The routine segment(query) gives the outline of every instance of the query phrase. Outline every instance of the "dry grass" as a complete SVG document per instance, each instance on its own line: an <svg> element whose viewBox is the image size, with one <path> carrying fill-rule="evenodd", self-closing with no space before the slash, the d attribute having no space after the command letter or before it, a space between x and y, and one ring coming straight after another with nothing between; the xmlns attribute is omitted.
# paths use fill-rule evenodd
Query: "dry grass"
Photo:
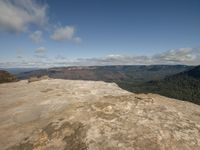
<svg viewBox="0 0 200 150"><path fill-rule="evenodd" d="M46 75L38 77L30 77L28 80L29 83L42 80L48 79L50 78Z"/></svg>

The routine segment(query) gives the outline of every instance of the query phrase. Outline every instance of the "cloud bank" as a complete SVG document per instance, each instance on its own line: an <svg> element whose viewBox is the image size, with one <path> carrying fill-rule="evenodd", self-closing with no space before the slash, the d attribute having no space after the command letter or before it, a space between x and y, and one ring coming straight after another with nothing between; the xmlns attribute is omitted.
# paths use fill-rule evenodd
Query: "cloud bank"
<svg viewBox="0 0 200 150"><path fill-rule="evenodd" d="M46 51L47 51L45 47L40 47L36 49L35 50L35 57L40 58L46 58L47 56L46 55ZM39 61L40 61L40 60L39 59Z"/></svg>
<svg viewBox="0 0 200 150"><path fill-rule="evenodd" d="M153 59L157 61L158 62L162 63L166 63L175 64L173 63L182 64L199 64L200 62L200 50L196 48L181 48L179 49L175 49L169 50L163 53L153 56Z"/></svg>
<svg viewBox="0 0 200 150"><path fill-rule="evenodd" d="M15 62L0 62L0 67L45 67L66 66L89 66L116 65L155 65L159 64L172 65L180 64L187 65L200 65L200 49L194 48L181 48L179 49L173 49L157 54L150 56L136 56L114 55L109 55L104 57L96 58L79 58L71 60L63 56L62 57L58 56L57 55L54 59L46 57L41 57L44 55L42 55L36 59L32 59ZM36 49L35 53L43 54L47 50L43 47Z"/></svg>

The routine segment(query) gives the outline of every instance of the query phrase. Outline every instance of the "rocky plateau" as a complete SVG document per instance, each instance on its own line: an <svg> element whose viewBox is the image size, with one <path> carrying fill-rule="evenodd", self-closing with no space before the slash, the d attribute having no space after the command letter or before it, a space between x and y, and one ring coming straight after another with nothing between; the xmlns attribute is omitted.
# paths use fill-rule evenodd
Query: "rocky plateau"
<svg viewBox="0 0 200 150"><path fill-rule="evenodd" d="M200 150L200 106L192 103L169 98L155 94L135 94L121 89L114 83L108 83L100 81L65 80L59 79L45 79L40 81L30 82L26 80L10 83L5 83L0 85L0 149L3 150Z"/></svg>

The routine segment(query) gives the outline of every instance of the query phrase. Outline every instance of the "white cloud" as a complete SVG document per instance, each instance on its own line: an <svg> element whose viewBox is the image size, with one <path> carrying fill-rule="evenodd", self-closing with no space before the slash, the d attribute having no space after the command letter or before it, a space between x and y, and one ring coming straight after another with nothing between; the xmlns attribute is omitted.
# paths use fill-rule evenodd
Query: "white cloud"
<svg viewBox="0 0 200 150"><path fill-rule="evenodd" d="M46 52L46 48L44 47L40 47L36 49L35 52L36 53L41 53L39 54L44 53Z"/></svg>
<svg viewBox="0 0 200 150"><path fill-rule="evenodd" d="M175 49L169 50L165 52L158 54L150 56L134 56L118 55L112 54L104 57L98 58L92 58L78 59L73 62L72 65L82 65L86 66L91 65L145 65L168 64L174 65L178 64L193 65L200 65L200 49L192 48L178 48L180 49Z"/></svg>
<svg viewBox="0 0 200 150"><path fill-rule="evenodd" d="M36 31L31 34L30 33L30 37L29 35L30 39L36 43L41 43L43 41L42 34L43 34L42 31L36 30L38 31Z"/></svg>
<svg viewBox="0 0 200 150"><path fill-rule="evenodd" d="M35 57L40 58L47 58L46 54L46 50L47 51L45 47L40 47L36 49L35 50Z"/></svg>
<svg viewBox="0 0 200 150"><path fill-rule="evenodd" d="M77 43L81 43L82 41L83 40L79 37L75 37L74 36L73 41Z"/></svg>
<svg viewBox="0 0 200 150"><path fill-rule="evenodd" d="M49 18L47 15L47 11L48 7L47 4L41 3L35 0L0 0L0 31L10 32L11 33L15 33L24 32L29 33L31 30L32 25L37 26L35 27L40 27L40 30L47 30L51 31L53 26L55 26L55 25L48 22ZM71 26L65 26L63 27L56 27L51 36L50 34L50 38L57 41L71 41L76 43L80 43L82 40L81 38L75 35L76 30L75 27ZM29 38L35 42L36 43L41 43L43 40L42 36L43 32L38 30L29 35Z"/></svg>
<svg viewBox="0 0 200 150"><path fill-rule="evenodd" d="M47 5L41 5L32 0L1 0L0 3L0 30L11 32L19 32L26 31L28 28L30 24L36 24L34 25L42 26L47 23L48 19L46 12L47 12Z"/></svg>
<svg viewBox="0 0 200 150"><path fill-rule="evenodd" d="M158 54L153 56L153 60L155 60L155 63L159 63L172 64L187 64L191 65L196 64L200 64L200 49L192 48L180 48L178 49L172 49L167 51L160 54Z"/></svg>
<svg viewBox="0 0 200 150"><path fill-rule="evenodd" d="M23 61L13 62L0 62L0 67L19 67L23 66L28 67L45 67L66 66L89 66L96 65L100 66L105 65L144 65L169 64L174 65L178 64L191 65L200 65L200 49L194 48L186 48L174 49L166 51L162 53L150 56L131 56L119 55L112 54L104 57L96 58L81 58L72 60L68 59L62 55L62 56L59 55L52 59L49 58L45 55L47 51L45 47L40 47L35 50L36 58L38 59L34 60L28 59L24 57Z"/></svg>
<svg viewBox="0 0 200 150"><path fill-rule="evenodd" d="M81 65L85 66L90 65L88 66L102 65L100 66L105 65L132 65L151 64L152 62L151 63L151 58L150 58L146 56L134 56L118 55L112 55L114 54L106 56L105 57L97 58L90 58L82 59L78 59L75 61L75 65Z"/></svg>
<svg viewBox="0 0 200 150"><path fill-rule="evenodd" d="M56 28L52 35L51 36L50 35L51 39L58 41L68 41L81 42L81 38L76 36L75 35L75 27L71 26L64 26L66 27L62 27Z"/></svg>
<svg viewBox="0 0 200 150"><path fill-rule="evenodd" d="M59 61L62 60L66 60L67 58L59 54L60 55L55 56L55 59Z"/></svg>
<svg viewBox="0 0 200 150"><path fill-rule="evenodd" d="M20 55L17 55L17 56L18 59L22 59L24 57Z"/></svg>

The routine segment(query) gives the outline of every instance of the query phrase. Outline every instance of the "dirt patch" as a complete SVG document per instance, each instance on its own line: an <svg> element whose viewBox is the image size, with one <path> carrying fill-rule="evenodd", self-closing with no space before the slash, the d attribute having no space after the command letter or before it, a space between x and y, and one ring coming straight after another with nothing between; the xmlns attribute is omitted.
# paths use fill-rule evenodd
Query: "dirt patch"
<svg viewBox="0 0 200 150"><path fill-rule="evenodd" d="M7 149L8 150L31 150L35 147L34 146L32 143L28 142L24 143L20 143L19 145L15 145Z"/></svg>
<svg viewBox="0 0 200 150"><path fill-rule="evenodd" d="M59 125L59 122L53 122L49 123L46 127L45 126L42 130L37 136L37 141L31 141L31 139L30 137L25 139L18 145L14 145L7 149L8 150L24 150L41 149L45 149L49 147L47 146L56 141L61 141L61 143L63 143L64 147L61 149L68 150L85 150L87 149L87 145L85 141L86 133L86 128L81 122L77 122L71 123L66 121L61 125Z"/></svg>
<svg viewBox="0 0 200 150"><path fill-rule="evenodd" d="M79 122L77 122L71 125L72 124L65 124L65 126L70 127L73 131L73 133L71 135L65 136L63 140L67 143L66 144L65 150L85 150L87 149L87 145L84 140L84 139L86 135L86 130L84 128L83 124Z"/></svg>
<svg viewBox="0 0 200 150"><path fill-rule="evenodd" d="M113 113L114 114L107 114L103 112L99 111L96 113L98 118L109 120L112 120L118 117L118 115Z"/></svg>
<svg viewBox="0 0 200 150"><path fill-rule="evenodd" d="M47 79L48 79L50 78L46 75L42 76L33 76L28 79L28 83L29 83L42 80Z"/></svg>
<svg viewBox="0 0 200 150"><path fill-rule="evenodd" d="M53 91L53 89L48 88L41 91L41 92L45 93L51 91Z"/></svg>

